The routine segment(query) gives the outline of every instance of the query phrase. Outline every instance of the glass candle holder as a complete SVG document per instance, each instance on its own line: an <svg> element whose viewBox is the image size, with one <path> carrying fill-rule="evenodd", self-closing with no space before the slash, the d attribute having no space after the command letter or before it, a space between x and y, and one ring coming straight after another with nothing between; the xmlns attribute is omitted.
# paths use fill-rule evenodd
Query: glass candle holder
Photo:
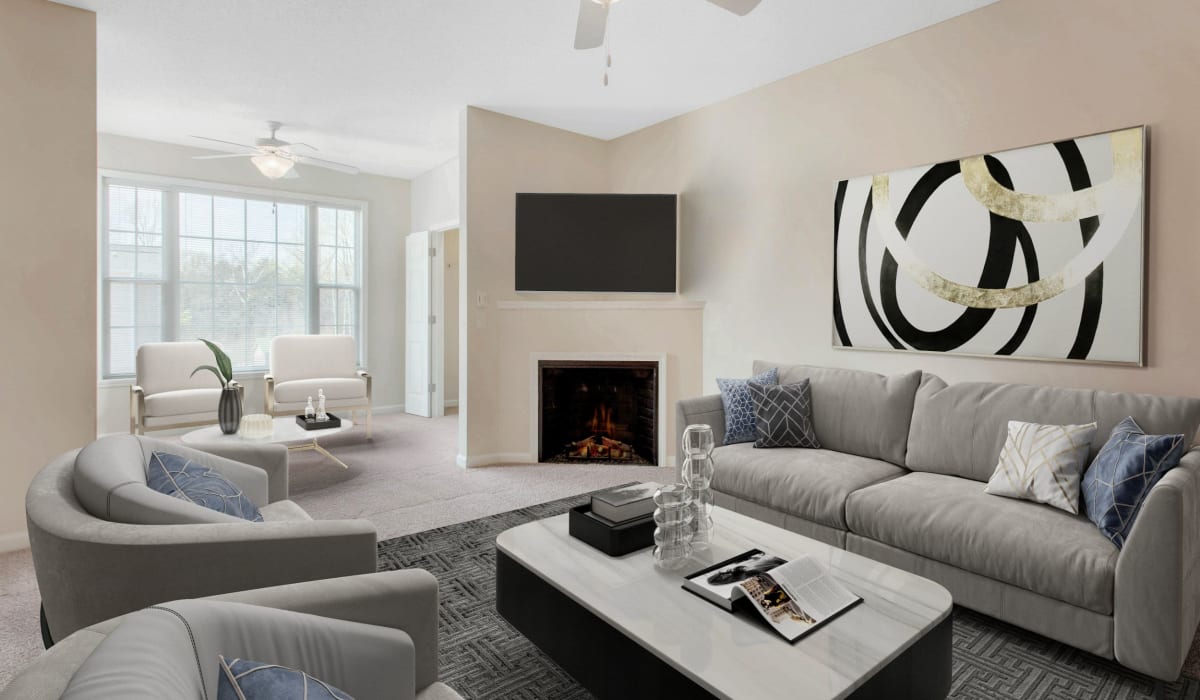
<svg viewBox="0 0 1200 700"><path fill-rule="evenodd" d="M710 425L694 424L685 428L681 443L681 453L684 457L681 467L681 479L688 491L693 510L693 535L692 544L694 549L706 549L711 542L713 527L712 513L714 502L711 485L715 469L712 453L714 448L714 436Z"/></svg>
<svg viewBox="0 0 1200 700"><path fill-rule="evenodd" d="M668 484L657 489L654 496L656 507L654 514L655 524L653 557L656 565L668 569L675 569L684 565L690 557L693 550L692 546L694 509L691 503L689 489L683 484Z"/></svg>

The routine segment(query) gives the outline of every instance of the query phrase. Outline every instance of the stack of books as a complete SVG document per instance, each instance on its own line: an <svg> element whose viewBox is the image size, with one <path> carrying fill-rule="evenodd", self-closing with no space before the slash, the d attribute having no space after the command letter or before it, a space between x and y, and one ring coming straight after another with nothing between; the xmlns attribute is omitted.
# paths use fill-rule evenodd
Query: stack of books
<svg viewBox="0 0 1200 700"><path fill-rule="evenodd" d="M620 556L652 545L654 528L653 513L655 507L653 496L660 484L647 482L618 487L593 494L589 503L572 509L569 518L569 532L573 536L612 556Z"/></svg>

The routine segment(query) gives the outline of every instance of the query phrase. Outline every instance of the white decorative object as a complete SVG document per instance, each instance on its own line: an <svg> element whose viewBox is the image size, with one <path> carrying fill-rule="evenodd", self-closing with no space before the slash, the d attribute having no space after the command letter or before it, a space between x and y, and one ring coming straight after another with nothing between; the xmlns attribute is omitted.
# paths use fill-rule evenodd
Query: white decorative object
<svg viewBox="0 0 1200 700"><path fill-rule="evenodd" d="M326 409L326 398L324 394L323 387L318 391L317 422L323 422L329 419Z"/></svg>
<svg viewBox="0 0 1200 700"><path fill-rule="evenodd" d="M683 433L681 444L681 453L683 460L681 467L681 480L687 487L694 512L692 545L694 549L707 549L712 538L713 522L711 515L714 504L711 483L714 473L714 465L712 454L714 447L714 436L711 427L705 424L694 424L686 427Z"/></svg>
<svg viewBox="0 0 1200 700"><path fill-rule="evenodd" d="M1097 429L1097 423L1078 425L1045 425L1009 420L1007 436L996 468L984 491L990 494L1044 503L1074 514L1079 514L1080 483L1092 441Z"/></svg>
<svg viewBox="0 0 1200 700"><path fill-rule="evenodd" d="M240 425L239 433L244 440L258 440L265 441L271 438L274 430L272 417L265 414L253 414L243 416Z"/></svg>
<svg viewBox="0 0 1200 700"><path fill-rule="evenodd" d="M316 411L314 407L313 402L312 396L308 396L304 414L306 420L315 420L316 416Z"/></svg>

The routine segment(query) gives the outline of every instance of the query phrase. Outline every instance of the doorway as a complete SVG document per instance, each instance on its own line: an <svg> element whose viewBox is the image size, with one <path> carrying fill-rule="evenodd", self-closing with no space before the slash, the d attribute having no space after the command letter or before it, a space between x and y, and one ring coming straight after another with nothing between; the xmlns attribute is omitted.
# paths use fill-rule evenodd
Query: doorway
<svg viewBox="0 0 1200 700"><path fill-rule="evenodd" d="M460 312L460 237L457 225L449 225L438 229L411 233L406 238L405 412L424 417L443 416L448 408L456 408L459 402Z"/></svg>

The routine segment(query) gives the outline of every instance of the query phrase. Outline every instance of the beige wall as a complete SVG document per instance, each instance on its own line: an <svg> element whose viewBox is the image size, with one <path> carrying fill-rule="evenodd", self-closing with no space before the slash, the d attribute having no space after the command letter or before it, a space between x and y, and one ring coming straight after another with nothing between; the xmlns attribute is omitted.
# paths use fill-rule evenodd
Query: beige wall
<svg viewBox="0 0 1200 700"><path fill-rule="evenodd" d="M458 222L459 218L460 192L460 175L459 160L455 158L420 175L412 180L412 231L418 231L431 229Z"/></svg>
<svg viewBox="0 0 1200 700"><path fill-rule="evenodd" d="M6 454L0 465L0 551L25 546L24 495L31 476L56 454L83 445L94 437L96 401L96 291L95 238L96 200L96 37L94 13L37 0L4 0L0 5L0 144L3 153L0 174L0 229L6 254L0 260L0 293L4 331L1 342L0 387L6 414L0 425L0 442Z"/></svg>
<svg viewBox="0 0 1200 700"><path fill-rule="evenodd" d="M467 464L536 460L530 449L530 410L531 354L541 352L667 353L666 394L671 407L678 397L700 393L700 310L508 309L496 307L499 302L546 300L601 300L615 298L603 295L516 294L514 272L514 195L518 192L609 192L609 145L603 141L470 107L466 112L464 161L466 194L463 238L466 254L466 360L465 395L466 459ZM668 436L673 435L673 407L668 413ZM667 457L674 454L669 438Z"/></svg>
<svg viewBox="0 0 1200 700"><path fill-rule="evenodd" d="M368 202L366 239L367 319L367 343L366 364L373 377L373 404L384 411L402 406L404 399L404 355L403 350L404 316L404 237L410 230L410 181L368 174L349 175L318 168L300 166L301 179L272 181L262 176L247 159L193 160L191 156L207 152L187 147L108 134L99 135L99 167L103 169L143 173L247 187L360 200ZM128 382L103 386L99 392L98 433L103 434L128 431ZM248 413L262 410L263 382L245 379ZM95 246L95 212L91 213L91 246Z"/></svg>
<svg viewBox="0 0 1200 700"><path fill-rule="evenodd" d="M1200 2L1165 0L1149 4L1115 0L1007 0L610 142L614 189L682 192L682 292L705 301L703 391L713 393L715 376L745 376L754 358L872 369L886 373L925 367L949 380L997 380L1200 396L1197 265L1200 261L1195 163L1200 162ZM832 201L835 182L843 178L1138 124L1151 126L1148 287L1148 368L1130 368L831 349Z"/></svg>

